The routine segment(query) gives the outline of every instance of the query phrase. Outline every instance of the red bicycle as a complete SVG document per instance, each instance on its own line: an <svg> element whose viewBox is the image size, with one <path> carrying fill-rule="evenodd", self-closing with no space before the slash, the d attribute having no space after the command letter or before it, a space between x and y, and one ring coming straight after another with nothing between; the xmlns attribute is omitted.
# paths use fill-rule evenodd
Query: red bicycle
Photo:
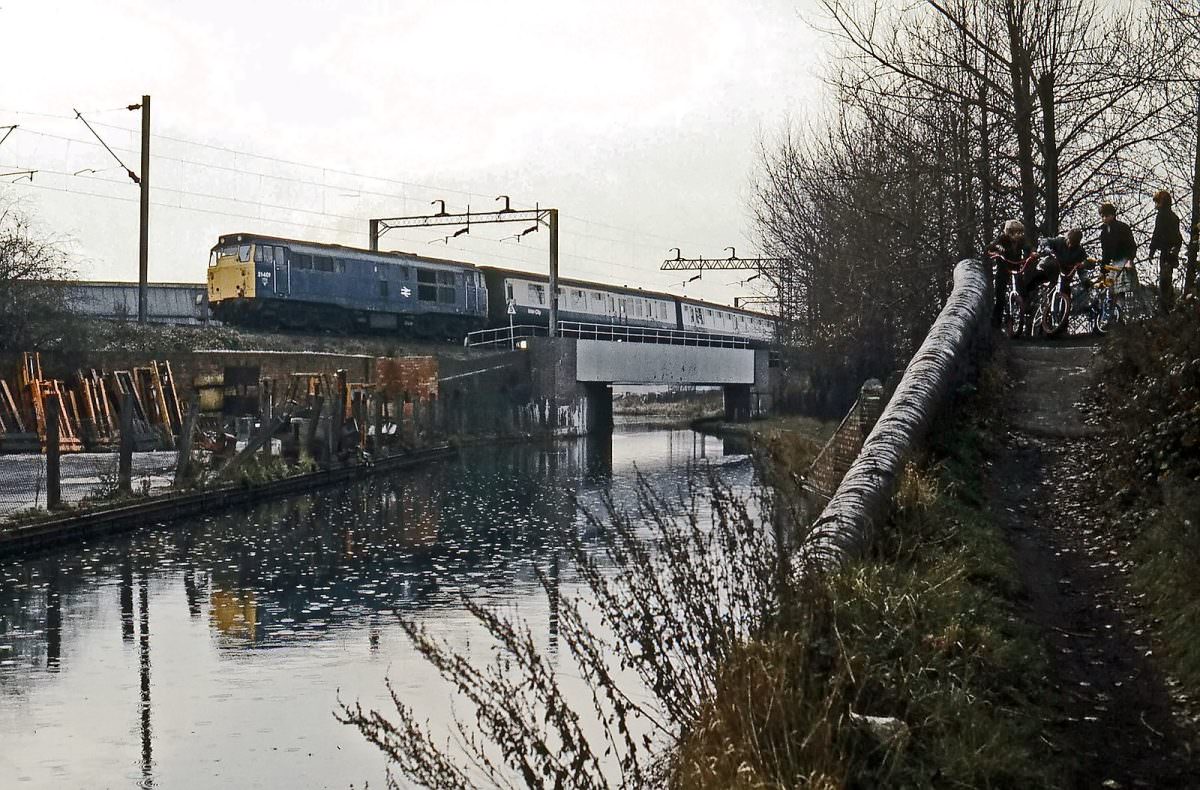
<svg viewBox="0 0 1200 790"><path fill-rule="evenodd" d="M1014 261L997 252L991 252L987 255L998 266L1002 266L1009 275L1009 289L1003 321L1003 332L1009 338L1019 337L1025 328L1027 316L1025 300L1021 294L1021 283L1027 270L1039 257L1038 252L1033 252L1020 261Z"/></svg>
<svg viewBox="0 0 1200 790"><path fill-rule="evenodd" d="M1049 337L1056 337L1067 329L1072 307L1071 283L1078 271L1097 262L1096 258L1089 258L1078 262L1064 271L1060 264L1056 285L1046 292L1040 312L1042 332Z"/></svg>

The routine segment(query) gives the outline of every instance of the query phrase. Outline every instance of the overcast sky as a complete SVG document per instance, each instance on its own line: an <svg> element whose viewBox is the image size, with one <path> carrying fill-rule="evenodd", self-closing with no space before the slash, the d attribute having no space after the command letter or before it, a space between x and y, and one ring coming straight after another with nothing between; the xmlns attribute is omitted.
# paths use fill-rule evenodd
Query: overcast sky
<svg viewBox="0 0 1200 790"><path fill-rule="evenodd" d="M367 218L426 212L433 197L447 198L449 209L489 210L500 192L511 194L516 208L538 202L562 211L562 275L677 290L684 277L657 271L670 246L682 247L685 255L723 255L726 244L753 253L746 195L758 141L791 118L801 120L823 101L818 77L825 58L819 37L801 21L812 0L694 0L684 2L363 2L198 2L0 0L0 125L21 125L0 147L0 170L39 169L34 178L0 188L23 201L45 228L74 240L83 277L136 280L137 189L72 114L81 109L129 167L138 168L137 113L117 109L149 92L153 98L151 280L201 281L210 246L222 232L247 231L365 246ZM494 225L442 244L443 231L388 235L382 246L482 263L545 269L545 233L500 242L521 229ZM750 292L730 273L708 273L684 292L725 301Z"/></svg>

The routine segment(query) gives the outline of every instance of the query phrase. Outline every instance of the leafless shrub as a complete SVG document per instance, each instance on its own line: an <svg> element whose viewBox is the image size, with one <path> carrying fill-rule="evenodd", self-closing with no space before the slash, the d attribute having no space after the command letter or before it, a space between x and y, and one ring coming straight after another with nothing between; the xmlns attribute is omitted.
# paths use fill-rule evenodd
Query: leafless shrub
<svg viewBox="0 0 1200 790"><path fill-rule="evenodd" d="M60 343L67 335L68 315L61 282L72 273L63 244L58 240L38 230L26 214L16 204L0 200L0 328L0 352L27 350Z"/></svg>
<svg viewBox="0 0 1200 790"><path fill-rule="evenodd" d="M812 634L814 618L828 620L828 601L820 596L798 597L788 584L790 533L799 509L764 486L744 495L734 491L714 471L700 472L677 498L664 496L639 477L636 503L626 512L607 499L604 514L589 514L590 533L601 535L597 545L575 540L567 546L588 593L560 603L560 634L576 670L592 693L589 711L573 706L526 626L468 600L463 603L495 641L494 662L482 668L412 622L402 623L413 644L465 698L473 710L473 721L456 720L453 737L442 743L392 689L395 712L388 714L344 704L339 720L354 726L387 755L394 770L427 787L574 787L587 788L661 786L706 771L698 744L733 723L719 701L733 686L785 683L817 683L802 672L791 675L799 659L809 662L813 651L831 650L831 643L795 645L781 634ZM774 703L765 698L760 709L765 723L778 724L783 697ZM754 656L776 651L793 658L768 671ZM827 687L812 695L814 708L830 704ZM763 750L784 748L783 728L777 734ZM637 677L640 688L628 689L630 673ZM604 629L592 630L597 618Z"/></svg>

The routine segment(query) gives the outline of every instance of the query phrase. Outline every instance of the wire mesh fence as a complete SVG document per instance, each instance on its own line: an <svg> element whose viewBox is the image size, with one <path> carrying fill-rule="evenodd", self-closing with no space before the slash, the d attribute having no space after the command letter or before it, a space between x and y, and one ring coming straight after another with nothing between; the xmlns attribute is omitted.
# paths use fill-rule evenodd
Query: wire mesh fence
<svg viewBox="0 0 1200 790"><path fill-rule="evenodd" d="M62 504L78 505L93 501L99 503L113 498L118 494L119 454L115 451L100 453L66 453L59 457L59 485ZM0 455L0 521L13 519L34 509L46 509L49 484L46 454L41 453ZM163 493L172 485L177 454L167 451L133 453L131 459L131 488L133 494L152 495Z"/></svg>

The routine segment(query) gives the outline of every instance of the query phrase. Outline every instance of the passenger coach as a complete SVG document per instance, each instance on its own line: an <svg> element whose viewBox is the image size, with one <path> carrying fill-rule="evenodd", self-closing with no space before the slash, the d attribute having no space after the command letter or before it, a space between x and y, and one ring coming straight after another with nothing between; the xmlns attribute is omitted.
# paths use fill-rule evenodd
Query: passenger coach
<svg viewBox="0 0 1200 790"><path fill-rule="evenodd" d="M690 331L746 338L759 343L768 343L774 338L774 319L767 315L667 294L559 278L558 320ZM509 304L513 309L514 323L543 325L548 323L548 280L546 276L492 267L482 267L489 300L489 321L493 327L507 324Z"/></svg>
<svg viewBox="0 0 1200 790"><path fill-rule="evenodd" d="M316 330L391 330L429 338L457 338L486 324L488 301L483 275L472 265L403 253L375 252L355 248L248 234L223 235L211 251L207 278L209 301L214 317L228 323Z"/></svg>

